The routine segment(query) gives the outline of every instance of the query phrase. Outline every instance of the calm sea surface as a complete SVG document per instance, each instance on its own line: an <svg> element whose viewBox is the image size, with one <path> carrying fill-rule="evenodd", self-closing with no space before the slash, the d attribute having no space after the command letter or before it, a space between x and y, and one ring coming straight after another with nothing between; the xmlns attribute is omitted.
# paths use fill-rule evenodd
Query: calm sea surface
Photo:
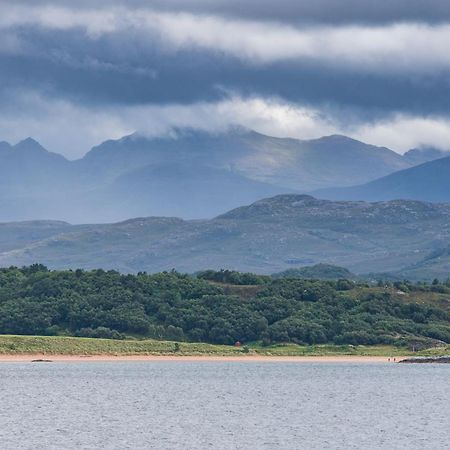
<svg viewBox="0 0 450 450"><path fill-rule="evenodd" d="M258 449L450 449L450 365L427 365L248 362L112 362L100 363L0 363L0 449Z"/></svg>

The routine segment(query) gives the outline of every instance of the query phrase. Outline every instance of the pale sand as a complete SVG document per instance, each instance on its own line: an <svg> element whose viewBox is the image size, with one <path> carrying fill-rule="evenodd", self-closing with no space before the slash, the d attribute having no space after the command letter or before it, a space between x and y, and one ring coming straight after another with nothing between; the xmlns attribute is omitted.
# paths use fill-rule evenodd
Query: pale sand
<svg viewBox="0 0 450 450"><path fill-rule="evenodd" d="M14 355L0 354L0 362L30 362L34 360L48 360L56 362L114 362L139 361L158 362L162 361L167 362L266 362L284 362L307 363L388 363L389 357L371 356L272 356L256 355L234 356L186 356L164 355L81 355L62 355L40 354L26 354ZM395 356L397 362L405 357ZM393 357L390 357L390 363L394 362Z"/></svg>

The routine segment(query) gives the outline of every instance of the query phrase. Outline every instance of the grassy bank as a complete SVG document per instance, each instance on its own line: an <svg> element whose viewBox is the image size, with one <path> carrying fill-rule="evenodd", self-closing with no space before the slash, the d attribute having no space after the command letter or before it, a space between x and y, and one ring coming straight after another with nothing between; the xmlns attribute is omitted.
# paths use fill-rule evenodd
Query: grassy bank
<svg viewBox="0 0 450 450"><path fill-rule="evenodd" d="M303 346L292 344L282 344L265 347L253 345L238 348L231 346L215 345L200 343L192 343L151 340L120 340L88 338L42 336L32 336L0 335L0 354L14 355L27 354L68 355L167 355L194 356L198 355L223 356L255 355L280 356L337 356L341 355L370 356L378 356L441 355L450 355L450 346L430 349L414 353L405 348L389 346L375 346L321 345Z"/></svg>

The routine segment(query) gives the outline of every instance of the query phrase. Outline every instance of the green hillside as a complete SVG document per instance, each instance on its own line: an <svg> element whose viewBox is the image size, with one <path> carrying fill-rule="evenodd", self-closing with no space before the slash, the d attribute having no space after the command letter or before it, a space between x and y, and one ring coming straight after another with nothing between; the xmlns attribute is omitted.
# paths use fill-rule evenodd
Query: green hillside
<svg viewBox="0 0 450 450"><path fill-rule="evenodd" d="M358 277L345 268L328 264L316 264L318 265L309 266L293 269L288 269L273 275L274 278L300 278L309 279L332 280L345 279L352 280Z"/></svg>
<svg viewBox="0 0 450 450"><path fill-rule="evenodd" d="M431 285L403 283L374 287L345 280L327 281L286 278L271 280L266 277L253 276L250 286L224 284L173 272L154 274L123 275L114 271L50 271L43 266L36 265L32 267L0 269L0 334L51 335L122 339L130 336L163 340L231 345L238 341L245 344L258 343L265 346L288 343L307 345L329 344L338 345L394 345L413 348L426 348L450 343L449 285L435 283Z"/></svg>

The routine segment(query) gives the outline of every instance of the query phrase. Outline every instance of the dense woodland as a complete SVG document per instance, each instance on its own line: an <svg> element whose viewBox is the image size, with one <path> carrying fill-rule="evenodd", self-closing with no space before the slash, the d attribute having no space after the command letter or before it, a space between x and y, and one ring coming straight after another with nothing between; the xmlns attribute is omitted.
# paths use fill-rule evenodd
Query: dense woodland
<svg viewBox="0 0 450 450"><path fill-rule="evenodd" d="M51 271L40 264L28 267L0 269L0 334L61 335L118 338L129 336L226 344L259 342L265 345L286 342L306 344L328 343L345 344L363 344L432 345L440 341L450 343L450 283L412 284L407 282L385 285L371 286L346 280L324 281L295 278L273 278L229 271L206 271L193 276L172 272L153 274L123 275L114 271L95 270Z"/></svg>

